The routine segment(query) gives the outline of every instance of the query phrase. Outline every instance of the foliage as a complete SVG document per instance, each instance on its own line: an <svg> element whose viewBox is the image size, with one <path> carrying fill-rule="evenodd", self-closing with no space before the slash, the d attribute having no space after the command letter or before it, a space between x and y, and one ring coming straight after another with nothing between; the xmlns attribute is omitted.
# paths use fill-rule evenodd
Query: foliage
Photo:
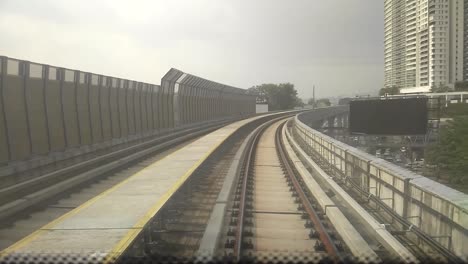
<svg viewBox="0 0 468 264"><path fill-rule="evenodd" d="M448 118L450 118L456 116L464 115L468 115L468 104L464 103L450 103L446 108L445 105L442 107L441 108L441 117Z"/></svg>
<svg viewBox="0 0 468 264"><path fill-rule="evenodd" d="M316 100L313 98L312 98L308 100L308 105L310 105L316 107L323 107L330 106L331 104L330 100L326 98L324 98Z"/></svg>
<svg viewBox="0 0 468 264"><path fill-rule="evenodd" d="M265 84L259 85L249 88L249 92L254 93L260 94L264 94L267 99L270 111L291 109L297 106L301 106L302 100L297 97L297 92L295 89L293 84L289 83L282 83L280 84Z"/></svg>
<svg viewBox="0 0 468 264"><path fill-rule="evenodd" d="M451 183L468 183L468 116L456 116L450 121L448 126L442 129L441 128L439 142L435 145L428 148L426 152L426 161L429 163L438 165L443 173L448 175Z"/></svg>
<svg viewBox="0 0 468 264"><path fill-rule="evenodd" d="M258 103L263 104L268 102L268 100L267 95L263 92L256 89L250 88L247 90L247 94L257 95L256 96L256 101L257 105Z"/></svg>
<svg viewBox="0 0 468 264"><path fill-rule="evenodd" d="M386 95L384 94L394 95L399 94L399 87L395 86L391 86L393 87L389 87L385 88L385 87L380 89L379 94L381 96Z"/></svg>
<svg viewBox="0 0 468 264"><path fill-rule="evenodd" d="M436 93L448 92L452 90L447 86L440 84L442 85L436 86L431 87L431 92Z"/></svg>
<svg viewBox="0 0 468 264"><path fill-rule="evenodd" d="M305 104L302 99L296 96L296 100L295 105L297 107L302 107L302 109L305 105Z"/></svg>
<svg viewBox="0 0 468 264"><path fill-rule="evenodd" d="M343 98L339 99L339 100L338 104L341 105L347 105L351 103L349 102L353 99L351 98L345 97L347 98Z"/></svg>
<svg viewBox="0 0 468 264"><path fill-rule="evenodd" d="M329 99L325 98L317 100L316 105L318 107L326 107L331 105L331 103Z"/></svg>
<svg viewBox="0 0 468 264"><path fill-rule="evenodd" d="M460 81L455 83L455 90L458 91L468 91L468 81Z"/></svg>

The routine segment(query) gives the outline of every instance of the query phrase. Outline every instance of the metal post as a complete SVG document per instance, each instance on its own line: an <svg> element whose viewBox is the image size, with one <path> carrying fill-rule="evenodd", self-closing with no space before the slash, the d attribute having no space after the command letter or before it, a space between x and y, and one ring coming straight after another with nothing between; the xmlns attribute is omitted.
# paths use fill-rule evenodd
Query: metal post
<svg viewBox="0 0 468 264"><path fill-rule="evenodd" d="M313 109L317 108L316 107L315 100L315 84L313 87Z"/></svg>

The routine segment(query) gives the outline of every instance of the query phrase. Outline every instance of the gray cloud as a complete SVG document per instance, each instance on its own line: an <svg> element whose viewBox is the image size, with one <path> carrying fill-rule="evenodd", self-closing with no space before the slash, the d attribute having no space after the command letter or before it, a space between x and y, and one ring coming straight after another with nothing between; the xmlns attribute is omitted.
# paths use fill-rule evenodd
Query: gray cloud
<svg viewBox="0 0 468 264"><path fill-rule="evenodd" d="M296 0L292 1L280 0L233 1L193 0L136 0L132 1L116 0L91 1L81 0L0 0L0 53L8 56L114 76L156 83L171 66L217 81L244 88L267 82L293 82L303 98L311 97L313 83L317 86L317 96L349 95L377 90L383 84L383 1L361 0Z"/></svg>

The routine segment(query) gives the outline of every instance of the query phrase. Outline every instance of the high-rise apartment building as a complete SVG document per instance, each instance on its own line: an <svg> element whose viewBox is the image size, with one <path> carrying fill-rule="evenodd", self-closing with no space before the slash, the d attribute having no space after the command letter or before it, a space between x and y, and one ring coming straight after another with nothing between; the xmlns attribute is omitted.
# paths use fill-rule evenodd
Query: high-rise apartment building
<svg viewBox="0 0 468 264"><path fill-rule="evenodd" d="M464 2L467 0L385 0L385 87L412 88L410 90L429 91L431 87L446 86L453 88L455 83L464 79L464 39L468 37L464 31L465 7Z"/></svg>
<svg viewBox="0 0 468 264"><path fill-rule="evenodd" d="M385 31L385 38L384 42L385 52L385 86L388 87L394 86L405 87L405 65L406 43L406 7L406 0L385 0L385 21L384 25Z"/></svg>

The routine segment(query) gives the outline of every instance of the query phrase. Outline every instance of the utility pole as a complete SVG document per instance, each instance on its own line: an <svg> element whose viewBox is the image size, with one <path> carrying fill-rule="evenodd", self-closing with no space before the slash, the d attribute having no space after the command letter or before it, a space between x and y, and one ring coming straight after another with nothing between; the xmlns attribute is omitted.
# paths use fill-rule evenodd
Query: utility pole
<svg viewBox="0 0 468 264"><path fill-rule="evenodd" d="M315 94L315 85L313 85L313 109L317 108L316 107Z"/></svg>

